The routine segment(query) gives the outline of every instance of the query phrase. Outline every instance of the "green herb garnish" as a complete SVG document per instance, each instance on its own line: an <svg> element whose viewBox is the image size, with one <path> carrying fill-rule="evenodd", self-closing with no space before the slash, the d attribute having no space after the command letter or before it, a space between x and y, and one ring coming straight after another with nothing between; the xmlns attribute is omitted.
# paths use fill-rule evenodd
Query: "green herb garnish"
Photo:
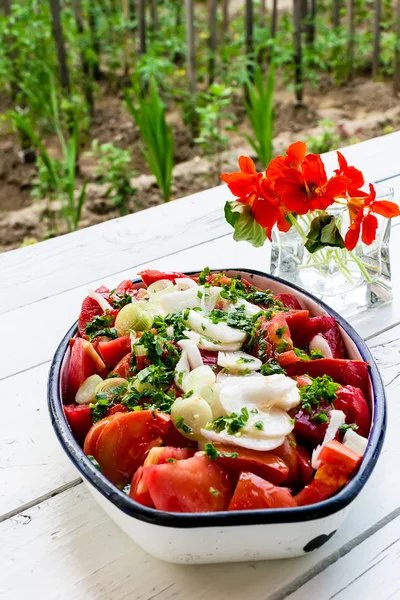
<svg viewBox="0 0 400 600"><path fill-rule="evenodd" d="M266 363L264 363L261 367L260 371L262 375L267 376L275 374L286 374L285 370L283 369L275 359L271 359Z"/></svg>
<svg viewBox="0 0 400 600"><path fill-rule="evenodd" d="M327 375L323 375L322 377L317 377L309 384L299 389L303 410L311 414L314 409L319 409L321 401L332 403L337 397L336 392L340 386L332 380L332 378Z"/></svg>
<svg viewBox="0 0 400 600"><path fill-rule="evenodd" d="M310 353L311 359L314 359L325 358L325 356L322 352L321 350L311 350Z"/></svg>
<svg viewBox="0 0 400 600"><path fill-rule="evenodd" d="M182 430L184 433L189 434L193 433L193 432L192 428L186 425L184 421L184 417L182 416L178 416L175 420L175 422L174 423L176 428Z"/></svg>
<svg viewBox="0 0 400 600"><path fill-rule="evenodd" d="M240 415L233 413L229 416L225 417L223 416L219 417L212 422L207 425L206 428L219 432L226 430L229 435L234 435L238 433L245 426L248 421L249 417L249 413L247 407L242 407Z"/></svg>
<svg viewBox="0 0 400 600"><path fill-rule="evenodd" d="M211 443L206 443L204 447L205 452L208 457L212 460L216 460L218 458L230 458L234 459L238 457L238 453L236 452L222 452L222 453Z"/></svg>

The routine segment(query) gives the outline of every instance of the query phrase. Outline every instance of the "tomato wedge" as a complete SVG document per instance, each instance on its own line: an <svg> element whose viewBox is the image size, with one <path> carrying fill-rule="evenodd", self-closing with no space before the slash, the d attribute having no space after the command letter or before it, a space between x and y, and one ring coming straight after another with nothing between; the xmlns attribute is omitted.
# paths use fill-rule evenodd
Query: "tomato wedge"
<svg viewBox="0 0 400 600"><path fill-rule="evenodd" d="M289 351L278 354L277 354L276 358L279 364L282 368L286 368L288 366L300 360L300 359L295 353L293 350L289 350Z"/></svg>
<svg viewBox="0 0 400 600"><path fill-rule="evenodd" d="M220 443L214 443L214 446L221 455L216 459L216 463L223 469L227 471L247 471L268 479L272 483L279 484L285 481L289 474L289 468L283 459L271 452L256 451L229 445L224 445ZM230 454L235 452L238 456L235 458L223 456L225 454Z"/></svg>
<svg viewBox="0 0 400 600"><path fill-rule="evenodd" d="M137 502L145 506L154 507L152 500L148 491L148 487L144 480L143 475L144 471L144 467L140 466L137 470L132 479L129 494L130 497Z"/></svg>
<svg viewBox="0 0 400 600"><path fill-rule="evenodd" d="M311 465L311 457L307 449L301 445L297 444L296 448L301 481L304 486L309 484L312 480L314 473L314 471Z"/></svg>
<svg viewBox="0 0 400 600"><path fill-rule="evenodd" d="M240 474L239 480L228 508L229 511L238 510L252 510L274 508L296 507L296 503L287 488L276 486L252 473L246 472Z"/></svg>
<svg viewBox="0 0 400 600"><path fill-rule="evenodd" d="M98 350L101 356L108 367L111 368L115 367L131 350L131 343L130 336L126 335L109 341L102 341L98 343Z"/></svg>
<svg viewBox="0 0 400 600"><path fill-rule="evenodd" d="M280 293L282 294L278 294L274 297L276 301L280 301L286 308L298 310L302 310L302 308L298 300L294 295L286 293Z"/></svg>
<svg viewBox="0 0 400 600"><path fill-rule="evenodd" d="M358 467L362 459L362 457L343 444L335 440L333 440L324 445L318 456L318 460L323 464L328 464L338 466L344 468L350 473Z"/></svg>
<svg viewBox="0 0 400 600"><path fill-rule="evenodd" d="M212 461L203 455L197 455L191 458L170 463L149 466L144 469L143 476L155 508L170 512L187 512L192 513L222 511L228 507L232 493L228 475L223 471Z"/></svg>
<svg viewBox="0 0 400 600"><path fill-rule="evenodd" d="M93 455L98 462L104 475L111 481L117 485L122 485L131 479L134 473L143 462L147 453L151 447L161 445L169 427L170 416L163 413L148 411L120 412L110 417L106 417L103 421L112 420L102 431L99 435Z"/></svg>
<svg viewBox="0 0 400 600"><path fill-rule="evenodd" d="M358 426L357 433L364 437L368 437L371 421L371 412L368 404L364 396L359 388L348 385L340 388L337 392L337 400L334 401L334 405L335 409L344 411L346 418L346 423L351 424L355 423Z"/></svg>
<svg viewBox="0 0 400 600"><path fill-rule="evenodd" d="M299 468L296 449L297 447L296 441L293 433L290 433L285 439L284 443L280 446L274 450L274 454L282 459L289 468L289 474L287 479L285 482L287 486L297 485L299 478Z"/></svg>
<svg viewBox="0 0 400 600"><path fill-rule="evenodd" d="M110 416L99 421L96 424L92 425L86 436L83 449L85 454L88 455L95 456L97 444L99 438L105 427L109 425L114 419Z"/></svg>
<svg viewBox="0 0 400 600"><path fill-rule="evenodd" d="M314 478L309 485L306 486L293 498L298 506L310 505L325 500L339 490L347 482L349 475L348 471L338 466L325 464L320 467L316 472Z"/></svg>
<svg viewBox="0 0 400 600"><path fill-rule="evenodd" d="M161 272L157 270L146 270L138 273L138 274L142 279L146 286L147 287L153 283L157 281L166 279L172 281L174 284L176 279L189 277L179 272Z"/></svg>
<svg viewBox="0 0 400 600"><path fill-rule="evenodd" d="M97 374L104 378L107 375L108 371L103 361L90 342L81 338L76 338L71 346L71 355L68 369L67 384L67 390L66 394L69 401L73 402L79 388L86 379L92 375Z"/></svg>
<svg viewBox="0 0 400 600"><path fill-rule="evenodd" d="M122 378L127 379L129 374L130 369L130 365L132 354L131 352L127 353L114 368L112 372L112 373L117 375Z"/></svg>
<svg viewBox="0 0 400 600"><path fill-rule="evenodd" d="M82 302L81 310L78 321L78 327L79 335L85 339L89 339L85 332L85 328L88 323L93 320L93 318L100 315L104 312L96 300L88 296ZM102 286L94 290L100 294L108 301L109 293L109 289L103 286ZM110 310L112 307L110 303Z"/></svg>
<svg viewBox="0 0 400 600"><path fill-rule="evenodd" d="M366 398L369 398L369 382L368 363L360 360L331 359L326 358L307 361L300 361L291 365L287 369L288 376L293 377L297 375L301 375L308 374L312 377L322 376L325 374L332 377L333 381L337 382L344 386L348 385L360 388Z"/></svg>
<svg viewBox="0 0 400 600"><path fill-rule="evenodd" d="M86 405L78 406L73 404L64 406L64 412L71 429L75 437L80 444L82 445L88 432L92 426L92 421L90 411L90 407Z"/></svg>

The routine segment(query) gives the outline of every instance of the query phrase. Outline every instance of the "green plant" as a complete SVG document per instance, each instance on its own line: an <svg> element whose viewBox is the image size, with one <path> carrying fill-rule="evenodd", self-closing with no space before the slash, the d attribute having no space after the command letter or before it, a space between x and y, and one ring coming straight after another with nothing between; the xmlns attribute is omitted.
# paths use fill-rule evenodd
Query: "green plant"
<svg viewBox="0 0 400 600"><path fill-rule="evenodd" d="M336 131L336 128L334 123L328 120L323 120L318 123L319 127L321 127L322 131L320 135L309 137L307 141L307 146L310 153L317 154L321 154L334 149L340 146L342 140Z"/></svg>
<svg viewBox="0 0 400 600"><path fill-rule="evenodd" d="M268 164L272 158L273 146L274 116L274 91L275 69L272 62L266 78L259 68L254 71L254 83L249 81L246 83L247 97L245 101L246 112L252 129L252 136L246 135L248 141L256 153L259 160L264 166Z"/></svg>
<svg viewBox="0 0 400 600"><path fill-rule="evenodd" d="M98 140L92 141L92 150L88 155L95 156L98 160L98 164L96 169L96 173L101 179L101 183L110 184L105 196L111 197L111 204L119 209L121 217L129 213L129 201L136 196L137 189L132 186L130 181L133 176L137 174L132 168L131 163L131 153L127 150L122 149L115 146L111 143L99 144Z"/></svg>
<svg viewBox="0 0 400 600"><path fill-rule="evenodd" d="M233 127L232 122L234 115L226 110L231 104L232 89L221 84L214 83L209 87L208 91L201 94L198 101L200 103L194 108L198 117L198 128L199 132L194 141L199 144L205 154L217 154L217 170L220 171L220 154L223 147L228 141L225 132Z"/></svg>
<svg viewBox="0 0 400 600"><path fill-rule="evenodd" d="M174 156L173 151L173 136L171 127L166 123L165 106L159 94L154 80L151 80L147 94L142 96L138 90L132 90L130 94L126 89L124 95L128 108L134 120L140 131L143 144L143 153L146 161L152 173L155 177L165 202L171 200L172 173ZM132 101L131 94L133 92L135 103Z"/></svg>
<svg viewBox="0 0 400 600"><path fill-rule="evenodd" d="M52 200L59 200L61 204L61 213L65 221L68 231L77 230L86 196L86 188L87 182L84 182L80 192L76 192L76 179L78 167L79 139L79 128L77 119L71 124L66 135L64 134L60 120L58 102L54 85L50 93L50 103L52 119L52 125L57 135L62 155L62 161L51 157L39 135L33 127L28 117L24 114L16 110L10 111L9 115L16 128L29 138L38 153L38 177L32 192L33 197L47 198L49 202L49 209Z"/></svg>

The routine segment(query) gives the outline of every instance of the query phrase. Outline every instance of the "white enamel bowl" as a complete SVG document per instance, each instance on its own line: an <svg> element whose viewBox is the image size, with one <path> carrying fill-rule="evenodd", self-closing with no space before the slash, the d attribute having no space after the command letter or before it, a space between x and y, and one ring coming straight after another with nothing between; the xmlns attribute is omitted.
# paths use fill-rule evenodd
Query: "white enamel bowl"
<svg viewBox="0 0 400 600"><path fill-rule="evenodd" d="M314 505L296 508L192 514L168 513L145 507L135 502L106 479L85 455L71 433L63 412L62 401L69 359L69 339L77 333L77 323L69 330L55 353L49 376L48 391L49 410L54 430L64 450L85 481L93 495L109 516L143 549L157 558L173 563L192 564L286 558L302 555L318 548L332 536L342 523L354 500L362 490L374 467L382 447L386 425L386 405L384 387L375 362L366 344L346 321L328 307L299 288L260 272L242 269L224 269L228 276L240 273L259 288L272 290L274 294L287 292L295 294L304 308L308 309L313 316L328 314L336 318L340 326L349 358L366 360L369 364L369 379L372 419L372 427L367 448L361 465L356 475L341 491L331 498ZM138 287L144 287L142 282L134 281Z"/></svg>

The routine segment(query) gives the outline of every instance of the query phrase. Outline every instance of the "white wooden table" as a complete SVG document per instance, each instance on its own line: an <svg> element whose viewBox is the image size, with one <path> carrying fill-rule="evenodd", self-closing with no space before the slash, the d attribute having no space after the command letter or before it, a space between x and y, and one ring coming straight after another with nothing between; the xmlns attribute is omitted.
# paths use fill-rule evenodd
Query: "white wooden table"
<svg viewBox="0 0 400 600"><path fill-rule="evenodd" d="M395 301L390 305L359 316L351 321L368 342L385 379L389 408L389 425L383 452L371 479L341 530L317 552L294 560L190 567L165 564L144 553L115 526L94 502L58 444L49 421L46 403L46 388L49 365L58 342L75 319L87 288L103 283L111 287L145 267L180 270L209 267L253 267L264 271L268 263L268 250L235 243L223 216L223 204L230 195L226 187L218 187L183 199L0 256L0 407L0 597L8 600L32 598L57 599L205 600L211 597L217 600L346 599L380 600L400 598L400 471L399 467L400 381L400 222L394 222L391 247ZM344 149L347 159L361 169L369 181L382 181L394 187L400 201L400 132ZM333 166L334 155L327 154L325 164Z"/></svg>

